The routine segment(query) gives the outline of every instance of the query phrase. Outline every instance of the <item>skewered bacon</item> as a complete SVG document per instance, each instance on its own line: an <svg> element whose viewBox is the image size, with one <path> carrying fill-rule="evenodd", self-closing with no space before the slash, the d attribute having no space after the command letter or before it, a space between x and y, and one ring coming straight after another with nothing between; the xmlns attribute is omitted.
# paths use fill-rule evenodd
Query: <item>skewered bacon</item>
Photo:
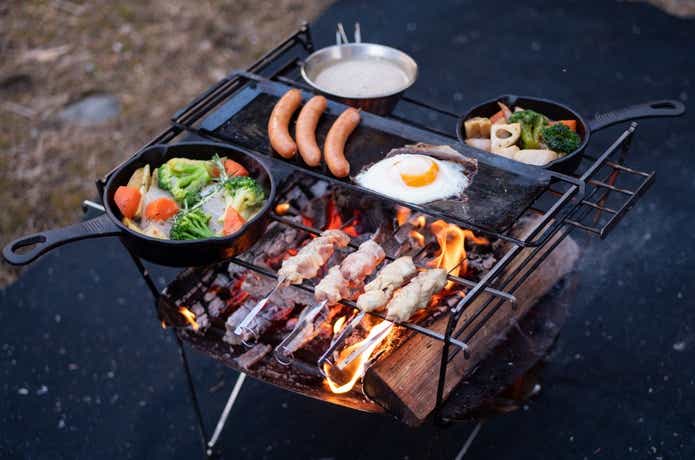
<svg viewBox="0 0 695 460"><path fill-rule="evenodd" d="M329 305L333 305L349 295L349 291L348 284L341 273L341 269L337 266L332 266L328 273L317 285L314 291L316 300L322 302L327 301Z"/></svg>
<svg viewBox="0 0 695 460"><path fill-rule="evenodd" d="M300 249L296 255L285 260L278 272L278 278L289 284L299 284L305 279L312 278L316 276L319 270L333 254L336 247L346 247L350 240L350 236L339 230L326 230L319 236Z"/></svg>
<svg viewBox="0 0 695 460"><path fill-rule="evenodd" d="M340 268L342 275L347 282L352 285L361 284L364 279L385 259L385 253L382 247L371 239L360 244L358 250L348 255L341 263Z"/></svg>
<svg viewBox="0 0 695 460"><path fill-rule="evenodd" d="M434 294L444 288L447 278L447 271L443 269L429 269L418 274L412 281L396 292L390 301L387 306L387 319L394 321L407 321L416 310L426 307L428 303Z"/></svg>
<svg viewBox="0 0 695 460"><path fill-rule="evenodd" d="M405 281L416 273L416 269L411 256L404 256L395 260L383 267L374 279L365 286L364 292L357 300L357 305L360 310L367 311L372 311L381 308L387 303L394 291L405 283Z"/></svg>

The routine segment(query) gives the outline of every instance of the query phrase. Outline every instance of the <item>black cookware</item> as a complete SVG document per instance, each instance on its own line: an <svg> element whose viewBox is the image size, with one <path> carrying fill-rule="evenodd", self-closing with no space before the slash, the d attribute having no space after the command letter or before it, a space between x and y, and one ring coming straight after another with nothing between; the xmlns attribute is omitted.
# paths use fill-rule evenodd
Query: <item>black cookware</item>
<svg viewBox="0 0 695 460"><path fill-rule="evenodd" d="M672 100L664 100L648 102L596 115L593 119L587 122L578 112L567 106L558 102L534 97L510 95L503 95L482 103L472 108L459 119L457 126L457 136L461 142L465 143L465 132L464 121L474 117L490 117L500 110L497 101L501 102L510 107L517 106L541 113L554 120L560 120L573 119L577 120L577 132L581 136L582 142L579 148L543 166L559 172L570 174L576 170L581 161L580 153L584 151L589 141L591 133L618 123L642 118L663 117L674 117L682 115L685 111L685 107L680 101Z"/></svg>
<svg viewBox="0 0 695 460"><path fill-rule="evenodd" d="M118 235L125 245L137 256L158 264L179 267L205 265L231 257L245 250L253 244L263 232L267 223L268 211L274 200L276 186L271 174L263 161L231 147L219 144L198 142L167 145L156 145L146 148L121 165L108 176L101 199L106 212L101 216L63 228L49 230L16 239L3 247L3 256L10 264L21 265L29 263L50 250L67 243L84 239ZM262 209L237 232L225 237L181 241L165 240L149 237L128 228L121 221L120 213L114 201L115 190L121 185L125 185L135 170L147 164L154 168L175 157L205 160L212 158L215 154L227 157L245 166L266 192L266 201Z"/></svg>

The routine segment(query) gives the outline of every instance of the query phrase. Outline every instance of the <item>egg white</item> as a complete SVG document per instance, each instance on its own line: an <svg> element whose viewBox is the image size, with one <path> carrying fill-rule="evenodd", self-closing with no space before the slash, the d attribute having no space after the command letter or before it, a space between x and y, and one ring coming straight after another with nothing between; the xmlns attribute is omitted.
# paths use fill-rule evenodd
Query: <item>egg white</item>
<svg viewBox="0 0 695 460"><path fill-rule="evenodd" d="M409 154L399 154L379 161L357 175L354 180L360 185L381 194L404 201L416 204L421 204L452 197L461 194L469 184L468 178L465 176L463 166L454 162L439 160L425 155ZM421 163L423 159L435 162L438 167L438 172L434 181L429 184L417 187L407 185L401 177L401 173L414 173L412 166L416 163Z"/></svg>

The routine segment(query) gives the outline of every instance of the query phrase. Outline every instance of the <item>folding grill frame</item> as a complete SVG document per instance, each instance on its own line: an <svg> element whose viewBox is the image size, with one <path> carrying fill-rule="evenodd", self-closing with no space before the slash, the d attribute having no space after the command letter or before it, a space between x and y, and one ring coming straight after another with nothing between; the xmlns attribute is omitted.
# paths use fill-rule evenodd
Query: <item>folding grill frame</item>
<svg viewBox="0 0 695 460"><path fill-rule="evenodd" d="M504 240L511 246L482 279L476 281L454 276L448 278L468 290L465 295L451 310L444 335L420 325L406 322L399 325L443 342L436 407L442 408L448 363L460 352L467 356L467 343L505 302L516 303L515 292L561 241L574 231L580 229L603 239L649 187L653 183L654 173L635 170L623 164L637 125L633 123L598 158L583 153L579 176L552 173L551 183L524 212L538 216L532 227L521 237L502 232L496 232L453 221L490 238ZM243 72L235 72L215 84L174 115L169 126L142 148L179 141L184 137L194 135L239 147L200 128L199 123L250 79L266 78L305 89L305 84L298 82L301 60L314 50L310 27L306 24ZM176 329L172 328L196 416L205 456L213 456L215 446L243 381L242 373L218 422L212 437L208 437L182 340ZM396 109L407 105L413 111L430 118L442 116L448 118L453 131L458 114L405 95ZM455 134L398 114L389 117L419 129L426 130L455 141ZM161 293L141 259L129 251L136 265L155 299L155 310ZM460 327L456 327L462 315L483 291L491 296ZM229 261L268 276L277 277L275 273L235 257ZM321 231L273 214L275 221L312 233ZM416 211L438 219L437 213L420 206L410 206ZM106 182L105 178L96 182L101 193ZM617 184L619 179L629 177L628 185ZM517 264L513 271L504 271L513 261ZM444 423L437 409L434 420ZM354 302L344 301L346 305L356 308ZM313 290L308 284L299 288ZM523 248L530 248L522 258ZM257 152L249 151L253 155L262 155ZM320 177L331 182L331 177Z"/></svg>

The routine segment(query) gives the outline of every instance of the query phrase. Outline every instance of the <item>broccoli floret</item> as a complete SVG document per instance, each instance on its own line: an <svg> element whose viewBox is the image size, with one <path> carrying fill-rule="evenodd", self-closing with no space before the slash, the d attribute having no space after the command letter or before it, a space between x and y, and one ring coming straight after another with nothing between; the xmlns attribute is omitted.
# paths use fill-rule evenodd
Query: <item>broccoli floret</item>
<svg viewBox="0 0 695 460"><path fill-rule="evenodd" d="M196 203L199 199L199 192L211 179L208 162L183 158L172 158L158 169L158 179L159 187L172 193L175 200L181 204L190 206Z"/></svg>
<svg viewBox="0 0 695 460"><path fill-rule="evenodd" d="M195 209L191 211L183 210L176 215L170 233L171 240L189 240L209 238L215 236L208 226L211 217L205 213L200 209Z"/></svg>
<svg viewBox="0 0 695 460"><path fill-rule="evenodd" d="M540 145L541 132L547 121L545 116L532 110L521 110L513 113L509 118L509 123L521 123L521 145L523 149L538 149Z"/></svg>
<svg viewBox="0 0 695 460"><path fill-rule="evenodd" d="M559 152L566 153L574 152L581 144L581 137L567 126L561 123L557 123L546 127L542 131L542 136L543 142L547 145L549 149Z"/></svg>
<svg viewBox="0 0 695 460"><path fill-rule="evenodd" d="M261 206L265 199L265 194L263 190L254 179L246 176L235 176L226 180L224 184L226 191L226 205L232 207L247 220L252 216L257 209Z"/></svg>

